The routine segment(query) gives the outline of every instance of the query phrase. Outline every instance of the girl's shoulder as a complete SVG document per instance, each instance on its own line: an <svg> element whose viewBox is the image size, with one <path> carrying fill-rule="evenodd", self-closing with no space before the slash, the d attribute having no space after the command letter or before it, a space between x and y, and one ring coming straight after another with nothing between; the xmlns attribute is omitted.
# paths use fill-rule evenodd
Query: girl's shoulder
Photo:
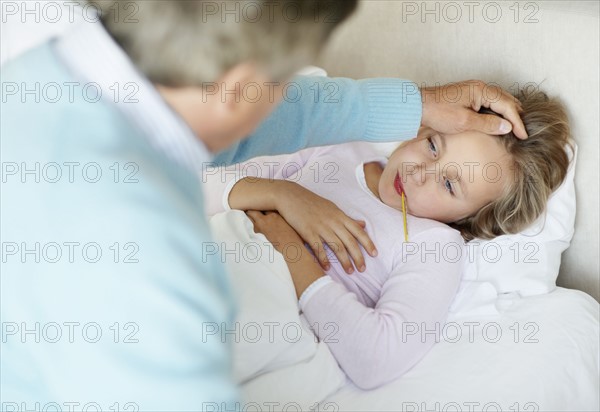
<svg viewBox="0 0 600 412"><path fill-rule="evenodd" d="M409 215L407 221L409 236L409 241L420 242L426 242L431 240L440 241L454 241L464 243L463 239L459 231L442 222L430 219L417 217Z"/></svg>

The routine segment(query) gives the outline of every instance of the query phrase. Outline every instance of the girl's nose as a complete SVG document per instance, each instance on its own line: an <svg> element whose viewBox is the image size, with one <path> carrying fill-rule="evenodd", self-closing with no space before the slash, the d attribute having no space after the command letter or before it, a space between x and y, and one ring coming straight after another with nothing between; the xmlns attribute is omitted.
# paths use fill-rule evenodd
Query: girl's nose
<svg viewBox="0 0 600 412"><path fill-rule="evenodd" d="M433 163L422 162L413 177L415 185L422 186L426 184L431 181L435 181L440 177L439 164Z"/></svg>

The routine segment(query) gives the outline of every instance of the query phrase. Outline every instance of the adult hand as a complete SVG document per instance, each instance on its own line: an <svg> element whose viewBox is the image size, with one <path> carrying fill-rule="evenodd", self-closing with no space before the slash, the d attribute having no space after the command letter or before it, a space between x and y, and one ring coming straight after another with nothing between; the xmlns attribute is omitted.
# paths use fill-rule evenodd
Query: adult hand
<svg viewBox="0 0 600 412"><path fill-rule="evenodd" d="M498 135L505 134L511 131L519 138L526 139L528 136L519 114L522 110L519 100L499 87L479 80L470 80L441 86L424 88L420 89L423 103L422 124L443 133L454 134L470 130L475 130L492 135ZM494 115L477 113L481 107L486 107L503 116L504 119Z"/></svg>

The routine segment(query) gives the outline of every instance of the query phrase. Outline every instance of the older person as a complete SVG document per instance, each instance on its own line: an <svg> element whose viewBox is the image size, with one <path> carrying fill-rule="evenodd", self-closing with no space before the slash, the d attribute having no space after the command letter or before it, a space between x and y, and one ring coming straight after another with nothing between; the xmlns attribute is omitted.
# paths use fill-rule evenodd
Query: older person
<svg viewBox="0 0 600 412"><path fill-rule="evenodd" d="M288 153L309 146L333 144L348 140L387 141L414 137L421 123L442 131L475 129L494 134L506 133L501 123L526 138L515 100L506 93L488 102L483 82L460 82L461 98L451 103L439 98L439 88L419 90L413 82L397 79L315 79L290 76L315 58L334 28L354 10L356 1L256 1L254 11L243 2L109 0L97 3L101 21L83 23L65 37L55 38L3 67L2 166L2 248L1 309L2 322L1 395L4 408L33 409L59 405L60 409L187 410L234 408L239 396L230 373L230 351L214 328L234 334L235 305L221 261L201 255L202 244L212 240L203 211L204 200L198 173L205 162L238 162L260 154ZM490 107L512 122L474 113L483 105ZM279 103L277 110L261 123Z"/></svg>

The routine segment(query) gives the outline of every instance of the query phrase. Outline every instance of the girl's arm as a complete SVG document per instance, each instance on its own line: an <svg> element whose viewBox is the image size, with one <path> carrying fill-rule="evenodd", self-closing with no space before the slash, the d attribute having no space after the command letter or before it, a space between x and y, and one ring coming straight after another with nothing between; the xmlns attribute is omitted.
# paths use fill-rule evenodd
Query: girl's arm
<svg viewBox="0 0 600 412"><path fill-rule="evenodd" d="M283 180L244 178L236 182L229 194L228 200L230 208L242 210L277 211L285 219L309 246L325 271L329 269L329 264L325 247L325 243L333 251L348 274L354 273L353 263L360 272L366 271L366 263L358 243L363 245L364 249L372 256L376 255L376 248L364 229L365 223L361 221L357 221L348 216L332 202L293 182Z"/></svg>
<svg viewBox="0 0 600 412"><path fill-rule="evenodd" d="M292 173L298 169L289 165L304 166L314 149L308 149L295 154L258 158L239 164L205 169L202 177L206 192L206 214L210 216L228 209L269 211L276 210L300 235L313 251L323 269L328 270L329 266L325 244L332 250L347 273L354 273L355 267L361 272L367 269L360 245L373 257L377 254L375 246L364 229L365 223L348 216L332 202L293 182L285 180L285 172Z"/></svg>
<svg viewBox="0 0 600 412"><path fill-rule="evenodd" d="M306 289L315 281L324 276L323 271L313 257L305 247L302 240L298 234L278 213L270 212L264 214L261 212L253 210L247 212L248 217L252 220L255 232L264 234L273 245L277 251L282 254L286 262L293 281L298 299Z"/></svg>
<svg viewBox="0 0 600 412"><path fill-rule="evenodd" d="M285 193L286 187L292 186L295 183L284 180L269 179L250 177L245 177L236 182L229 193L228 198L228 204L231 209L242 210L271 211L278 210L277 199L283 193Z"/></svg>
<svg viewBox="0 0 600 412"><path fill-rule="evenodd" d="M341 367L355 384L362 389L372 389L399 377L418 363L440 338L439 332L443 329L449 308L459 287L466 250L462 249L461 258L448 260L442 252L447 244L464 245L459 233L449 228L435 228L417 235L412 242L417 249L416 253L399 257L395 270L383 286L379 300L374 308L367 307L358 301L356 295L328 277L318 280L300 297L300 306L310 324L322 326L313 330L329 347ZM324 329L322 325L335 325L335 334L330 328Z"/></svg>
<svg viewBox="0 0 600 412"><path fill-rule="evenodd" d="M295 173L305 165L308 159L316 149L309 149L289 155L266 156L254 158L245 162L231 165L220 164L213 162L203 165L201 173L201 179L205 197L205 215L211 216L221 212L233 209L248 210L253 208L246 206L255 206L253 210L273 210L268 198L271 194L271 189L289 176L285 173ZM231 193L235 185L238 192L242 188L241 196L234 197L235 207L231 206ZM240 180L252 183L251 185L237 185ZM247 195L249 202L244 201ZM267 185L271 182L275 185Z"/></svg>

